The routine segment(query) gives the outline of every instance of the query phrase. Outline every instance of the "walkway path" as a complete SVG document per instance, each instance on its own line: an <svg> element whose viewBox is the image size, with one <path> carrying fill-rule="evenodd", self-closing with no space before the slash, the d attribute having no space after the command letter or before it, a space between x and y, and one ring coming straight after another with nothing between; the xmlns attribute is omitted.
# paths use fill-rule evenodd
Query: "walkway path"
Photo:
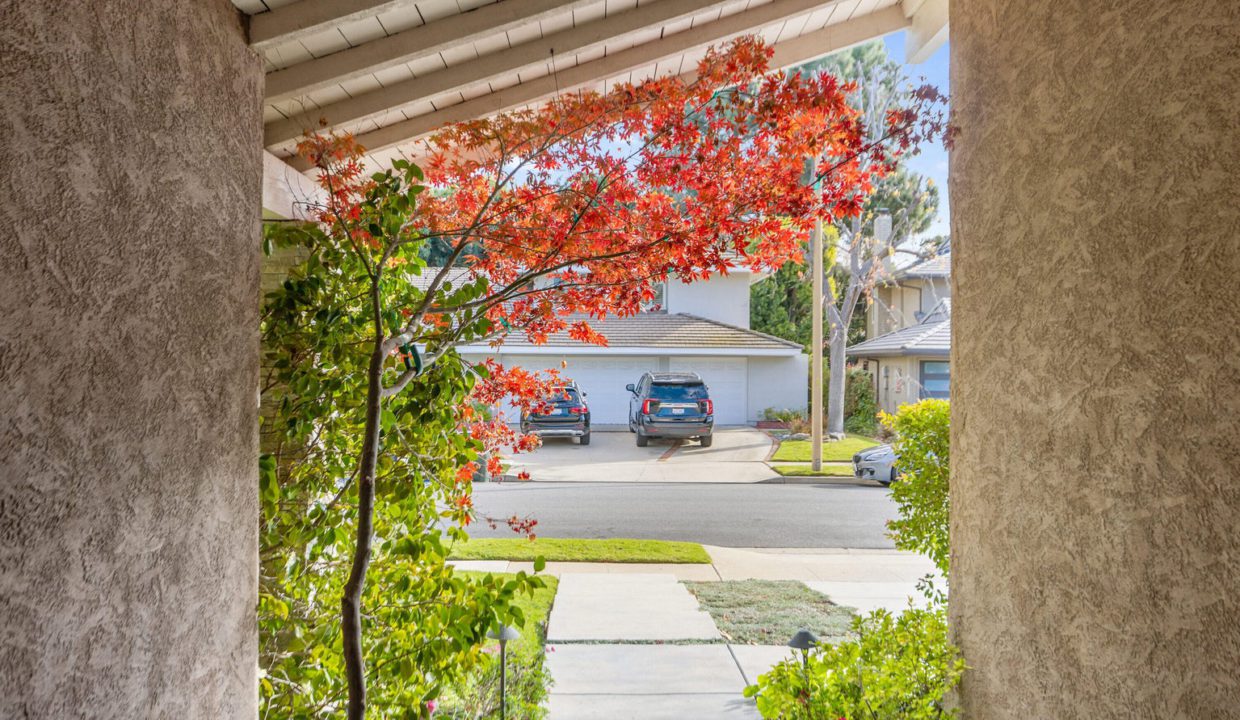
<svg viewBox="0 0 1240 720"><path fill-rule="evenodd" d="M550 702L550 720L759 720L755 705L741 695L744 687L792 652L784 646L727 645L712 620L681 582L687 580L798 579L840 604L868 611L881 606L897 612L907 607L910 598L917 598L916 581L934 569L924 557L895 551L857 550L742 549L706 546L714 562L709 565L571 563L549 563L545 572L561 577L548 626L548 665L554 680ZM459 568L498 571L532 570L531 563L459 562Z"/></svg>

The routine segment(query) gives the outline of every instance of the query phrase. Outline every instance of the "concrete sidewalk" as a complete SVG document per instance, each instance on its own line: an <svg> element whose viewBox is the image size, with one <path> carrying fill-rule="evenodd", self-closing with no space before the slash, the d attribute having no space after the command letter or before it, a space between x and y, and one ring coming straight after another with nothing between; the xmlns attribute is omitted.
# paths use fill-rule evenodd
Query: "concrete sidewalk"
<svg viewBox="0 0 1240 720"><path fill-rule="evenodd" d="M898 613L908 606L910 598L919 598L915 583L934 568L924 557L893 551L708 548L714 561L711 565L551 563L546 570L561 577L548 626L548 667L554 679L549 706L551 720L759 720L755 704L742 696L743 689L776 663L793 655L788 647L726 644L711 618L682 584L684 580L739 580L748 578L799 580L838 603L866 612L881 606ZM496 571L533 570L528 563L463 562L458 567Z"/></svg>
<svg viewBox="0 0 1240 720"><path fill-rule="evenodd" d="M896 613L907 608L910 598L920 604L923 598L916 588L917 582L927 575L934 575L941 585L932 563L923 556L895 550L740 548L704 546L712 559L712 564L547 563L544 573L562 577L578 573L617 575L667 575L681 581L704 581L758 579L802 581L841 604L866 612L881 607ZM489 572L533 572L533 563L498 561L453 561L461 569Z"/></svg>

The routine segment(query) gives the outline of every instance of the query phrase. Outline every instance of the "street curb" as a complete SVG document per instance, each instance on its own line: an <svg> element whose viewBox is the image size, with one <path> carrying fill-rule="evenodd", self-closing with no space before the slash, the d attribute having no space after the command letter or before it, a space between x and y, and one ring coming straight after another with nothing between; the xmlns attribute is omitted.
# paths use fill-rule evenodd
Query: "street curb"
<svg viewBox="0 0 1240 720"><path fill-rule="evenodd" d="M856 478L852 476L779 476L768 480L761 481L756 484L826 484L849 485L868 487L883 487L875 481Z"/></svg>

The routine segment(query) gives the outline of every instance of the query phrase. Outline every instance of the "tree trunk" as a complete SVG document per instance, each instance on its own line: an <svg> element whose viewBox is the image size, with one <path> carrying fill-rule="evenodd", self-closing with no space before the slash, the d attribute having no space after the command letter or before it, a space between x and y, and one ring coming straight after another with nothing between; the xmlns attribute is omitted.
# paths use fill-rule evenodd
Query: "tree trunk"
<svg viewBox="0 0 1240 720"><path fill-rule="evenodd" d="M370 558L373 531L374 487L378 453L381 416L381 384L384 359L382 349L383 340L382 333L377 333L368 371L367 384L366 415L363 444L358 475L358 518L354 556L350 572L341 601L342 640L348 690L347 719L352 720L364 720L366 711L365 661L362 650L361 601Z"/></svg>
<svg viewBox="0 0 1240 720"><path fill-rule="evenodd" d="M832 323L830 330L828 372L829 370L826 428L827 434L844 434L844 410L846 367L845 352L848 334L847 326L839 327Z"/></svg>

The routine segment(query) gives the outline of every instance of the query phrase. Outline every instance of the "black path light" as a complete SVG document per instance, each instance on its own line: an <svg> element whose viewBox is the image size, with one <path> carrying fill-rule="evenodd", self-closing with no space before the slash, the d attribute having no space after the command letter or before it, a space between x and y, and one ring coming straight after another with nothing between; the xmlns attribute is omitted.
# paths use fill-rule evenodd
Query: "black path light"
<svg viewBox="0 0 1240 720"><path fill-rule="evenodd" d="M500 690L501 720L506 720L506 645L508 641L518 639L521 635L515 628L505 625L501 625L498 630L492 630L487 633L487 638L498 640L500 645L501 679Z"/></svg>
<svg viewBox="0 0 1240 720"><path fill-rule="evenodd" d="M808 670L808 652L819 644L819 639L814 633L807 629L801 629L788 641L787 645L791 648L802 651L803 663Z"/></svg>

